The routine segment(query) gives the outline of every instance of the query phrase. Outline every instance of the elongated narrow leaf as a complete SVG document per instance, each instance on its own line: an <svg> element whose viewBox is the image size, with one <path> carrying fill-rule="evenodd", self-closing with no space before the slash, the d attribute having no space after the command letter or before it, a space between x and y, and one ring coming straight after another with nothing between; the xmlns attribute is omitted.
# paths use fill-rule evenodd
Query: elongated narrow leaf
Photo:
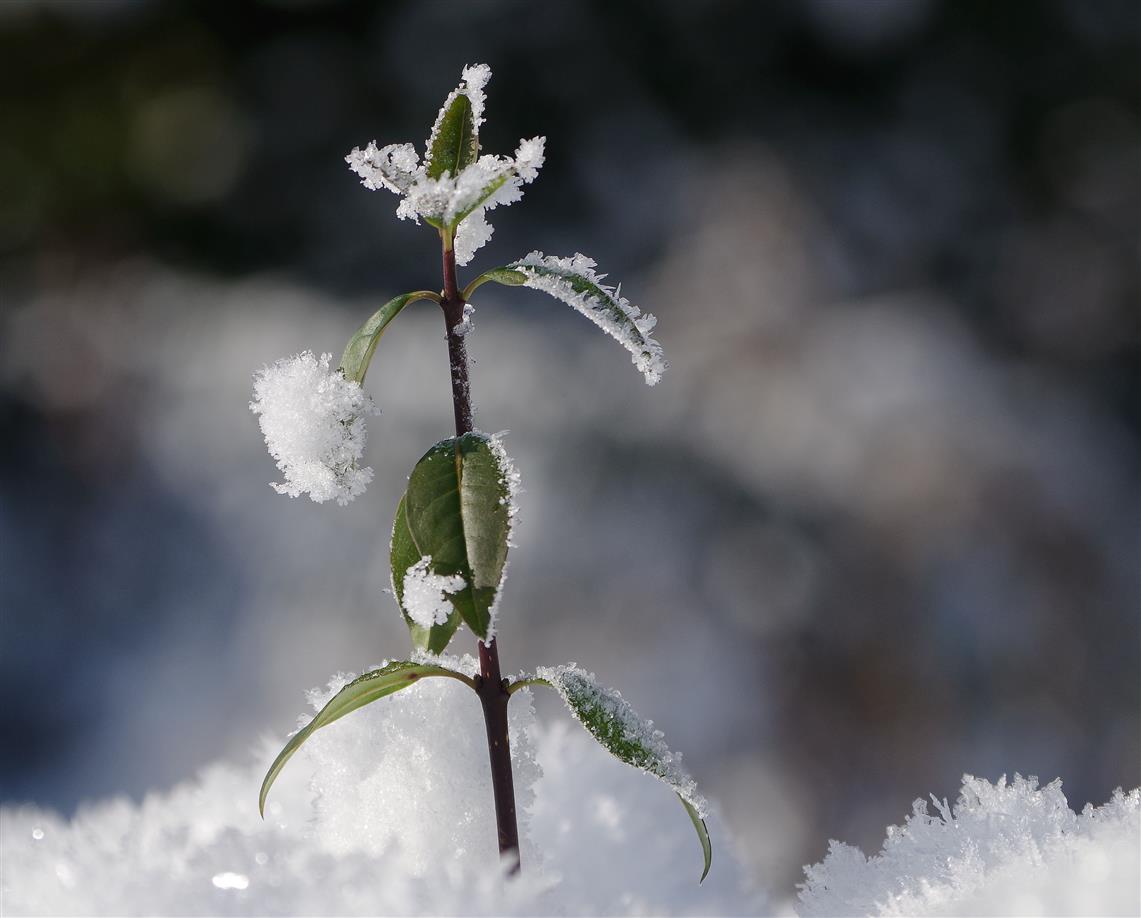
<svg viewBox="0 0 1141 918"><path fill-rule="evenodd" d="M664 743L663 734L654 728L652 721L641 718L617 691L600 686L593 675L571 664L552 668L544 667L537 671L536 677L522 680L520 684L546 684L557 692L573 715L599 743L621 761L655 776L673 789L687 812L698 835L702 850L704 866L699 883L705 879L711 865L711 846L704 818L708 803L697 791L695 782L682 767L680 754L672 753Z"/></svg>
<svg viewBox="0 0 1141 918"><path fill-rule="evenodd" d="M429 178L438 179L447 172L454 178L464 168L476 160L478 153L478 136L471 101L466 93L458 91L442 111L433 130L429 145L426 171Z"/></svg>
<svg viewBox="0 0 1141 918"><path fill-rule="evenodd" d="M511 487L512 473L504 453L491 438L477 432L441 441L426 453L413 470L403 502L407 539L393 556L393 581L403 583L409 571L408 560L425 561L425 575L435 578L452 579L457 588L447 590L447 600L478 637L487 641L493 634L493 613L506 562L512 515ZM430 610L412 607L406 590L399 595L405 616L423 623L430 618Z"/></svg>
<svg viewBox="0 0 1141 918"><path fill-rule="evenodd" d="M419 621L409 615L408 606L415 601L424 602L424 596L405 598L405 585L409 578L409 570L415 571L422 557L408 526L406 511L406 497L401 497L395 517L390 550L393 590L415 646L436 654L443 652L458 628L461 620L458 610L451 604L447 602L447 618L443 621L437 621L432 618L425 620L423 614L418 615ZM408 585L415 588L415 584Z"/></svg>
<svg viewBox="0 0 1141 918"><path fill-rule="evenodd" d="M482 273L469 283L463 292L463 297L466 301L479 287L488 282L494 282L508 286L519 286L526 283L528 276L522 272L506 267L499 267Z"/></svg>
<svg viewBox="0 0 1141 918"><path fill-rule="evenodd" d="M571 258L559 258L533 252L503 269L525 275L522 285L543 291L573 307L626 348L648 385L655 385L668 367L661 346L650 334L657 322L652 314L644 313L620 294L620 289L603 284L604 275L595 273L596 262L578 253ZM497 277L490 277L501 283L516 283L513 279L502 280Z"/></svg>
<svg viewBox="0 0 1141 918"><path fill-rule="evenodd" d="M417 291L395 297L386 303L359 328L348 342L341 360L340 369L346 379L362 384L380 338L388 325L408 304L420 299L433 299L436 295L426 291Z"/></svg>
<svg viewBox="0 0 1141 918"><path fill-rule="evenodd" d="M467 676L444 667L407 661L396 661L356 678L339 691L304 728L293 735L271 766L262 784L259 799L259 810L264 818L265 802L272 784L287 762L302 744L318 729L328 725L366 704L407 687L422 678L433 676L446 676L471 684Z"/></svg>

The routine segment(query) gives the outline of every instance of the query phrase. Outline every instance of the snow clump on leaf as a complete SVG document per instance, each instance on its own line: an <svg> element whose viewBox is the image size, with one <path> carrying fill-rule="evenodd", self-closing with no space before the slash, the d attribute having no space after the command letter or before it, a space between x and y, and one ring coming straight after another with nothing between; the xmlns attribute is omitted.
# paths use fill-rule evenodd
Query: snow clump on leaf
<svg viewBox="0 0 1141 918"><path fill-rule="evenodd" d="M380 413L358 383L346 380L340 372L329 370L331 355L327 353L318 358L309 350L293 356L280 359L254 375L254 397L249 409L259 417L259 424L269 450L286 480L270 484L279 493L295 497L308 492L313 501L319 503L332 499L343 506L363 492L373 476L372 468L358 466L366 443L365 415Z"/></svg>
<svg viewBox="0 0 1141 918"><path fill-rule="evenodd" d="M403 581L403 602L409 617L417 624L426 629L438 624L445 624L452 613L453 608L447 596L466 588L466 582L461 575L444 576L433 573L431 569L431 555L424 557L406 570Z"/></svg>

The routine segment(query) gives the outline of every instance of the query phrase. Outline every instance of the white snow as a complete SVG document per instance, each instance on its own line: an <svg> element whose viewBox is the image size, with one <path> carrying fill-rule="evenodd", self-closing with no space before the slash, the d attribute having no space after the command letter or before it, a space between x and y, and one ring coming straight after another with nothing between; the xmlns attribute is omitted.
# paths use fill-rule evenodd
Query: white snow
<svg viewBox="0 0 1141 918"><path fill-rule="evenodd" d="M521 477L513 461L504 447L503 441L509 431L501 431L493 435L480 434L485 437L498 466L502 482L507 494L502 500L506 505L508 521L507 540L508 547L515 547L514 537L518 521L519 505L518 499L522 492ZM498 611L503 594L510 560L509 556L505 561L496 593L489 611L488 642L495 637L498 619Z"/></svg>
<svg viewBox="0 0 1141 918"><path fill-rule="evenodd" d="M629 763L666 783L704 818L709 814L709 804L697 790L695 781L682 766L682 755L671 751L664 741L664 734L653 727L653 721L641 717L618 691L601 686L593 675L572 663L555 667L539 667L535 674L551 683L575 718L586 726L583 713L589 715L600 714L607 722L617 726L624 741L640 746L647 754L640 761Z"/></svg>
<svg viewBox="0 0 1141 918"><path fill-rule="evenodd" d="M1086 806L1080 815L1072 812L1057 780L1039 790L1036 778L999 779L995 784L966 775L958 802L952 807L933 798L937 814L931 816L923 799L914 801L913 812L902 827L889 827L882 851L869 859L859 849L832 840L824 862L806 868L807 882L801 887L801 916L864 915L1137 915L1141 910L1141 792L1118 792L1103 807Z"/></svg>
<svg viewBox="0 0 1141 918"><path fill-rule="evenodd" d="M563 720L548 728L536 723L528 691L515 693L510 706L510 732L524 870L518 879L505 879L497 855L485 730L478 703L465 686L449 679L425 679L319 730L296 754L272 788L264 822L257 816L257 787L282 740L266 744L254 766L212 765L191 781L137 803L118 800L84 806L72 821L33 807L5 807L0 842L4 915L134 915L603 914L741 914L762 912L764 900L748 891L721 824L710 826L717 851L711 876L699 887L700 854L691 827L670 793L610 759L583 731ZM310 696L315 710L352 677L346 673ZM453 668L474 672L470 656Z"/></svg>
<svg viewBox="0 0 1141 918"><path fill-rule="evenodd" d="M373 476L372 468L358 466L366 443L365 415L380 413L358 383L346 380L340 372L329 370L331 355L325 352L319 359L309 350L262 368L254 377L254 398L249 407L256 414L270 453L284 477L284 483L271 483L276 491L294 497L308 492L313 501L320 503L333 498L343 506L363 492Z"/></svg>
<svg viewBox="0 0 1141 918"><path fill-rule="evenodd" d="M635 367L643 373L647 385L655 385L668 367L661 346L650 334L657 320L651 313L644 313L621 294L620 287L612 288L602 283L606 275L595 273L596 261L578 252L568 259L545 255L535 250L509 267L526 275L525 286L541 290L570 305L619 342L630 352ZM585 290L576 290L576 279L581 279L593 286Z"/></svg>
<svg viewBox="0 0 1141 918"><path fill-rule="evenodd" d="M432 556L422 556L418 562L407 569L403 579L403 605L412 621L424 628L430 628L434 625L446 623L454 608L448 598L448 594L453 594L465 588L466 582L461 575L436 575L431 570Z"/></svg>
<svg viewBox="0 0 1141 918"><path fill-rule="evenodd" d="M438 178L429 178L412 143L392 144L379 149L372 141L362 150L356 147L345 159L367 189L374 190L384 188L401 196L397 211L398 218L419 221L421 217L449 225L459 220L453 244L457 263L464 266L491 237L494 228L487 222L486 213L496 207L509 205L522 198L522 186L533 181L544 162L545 137L520 140L514 159L490 154L482 156L455 175L446 172ZM427 157L440 129L445 113L457 96L466 95L470 100L476 128L483 122L486 84L492 75L486 63L464 67L461 84L450 93L440 110L425 147Z"/></svg>

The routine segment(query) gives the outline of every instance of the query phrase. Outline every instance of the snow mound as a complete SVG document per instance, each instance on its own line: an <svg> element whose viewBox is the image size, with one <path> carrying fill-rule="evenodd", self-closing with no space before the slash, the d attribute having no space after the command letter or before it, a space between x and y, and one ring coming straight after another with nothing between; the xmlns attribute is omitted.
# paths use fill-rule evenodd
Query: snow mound
<svg viewBox="0 0 1141 918"><path fill-rule="evenodd" d="M857 848L832 840L825 861L805 869L808 881L800 887L801 916L866 915L1138 915L1141 911L1141 792L1117 793L1100 809L1087 805L1079 816L1071 810L1057 780L1039 790L1036 778L1002 778L995 784L967 775L958 801L953 807L932 797L939 815L931 815L924 800L917 800L903 827L889 827L882 851L869 859Z"/></svg>
<svg viewBox="0 0 1141 918"><path fill-rule="evenodd" d="M511 703L510 726L524 870L519 878L505 877L496 850L486 739L478 702L463 685L446 679L426 679L320 730L303 746L273 785L263 822L257 815L257 788L280 743L267 743L253 766L213 765L194 780L136 803L118 800L84 806L72 821L30 806L0 810L0 894L5 915L95 915L626 914L757 913L765 902L747 890L721 824L714 819L714 870L699 887L700 854L690 826L667 789L615 761L572 722L537 725L527 689L516 693ZM325 690L310 693L316 709L350 678L340 675Z"/></svg>

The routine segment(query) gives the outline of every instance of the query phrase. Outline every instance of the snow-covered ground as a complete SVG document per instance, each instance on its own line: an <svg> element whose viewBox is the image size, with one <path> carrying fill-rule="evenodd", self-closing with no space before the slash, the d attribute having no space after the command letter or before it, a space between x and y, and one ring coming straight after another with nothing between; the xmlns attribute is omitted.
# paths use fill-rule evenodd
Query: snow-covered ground
<svg viewBox="0 0 1141 918"><path fill-rule="evenodd" d="M796 904L791 891L751 890L720 817L709 820L714 848L713 870L701 886L699 845L669 789L612 759L572 722L537 722L527 689L513 699L511 724L524 863L521 879L506 879L493 846L493 818L483 725L477 703L460 683L428 680L354 713L317 734L301 749L273 788L264 822L257 816L257 787L276 746L267 740L251 763L211 765L192 781L134 804L115 800L83 808L71 822L32 806L0 810L3 915L362 914L790 914L1137 914L1141 830L1138 792L1117 795L1101 808L1072 813L1057 782L1039 790L1031 780L988 782L967 777L959 804L935 803L940 815L929 816L920 801L904 828L889 829L883 852L869 859L858 850L835 842L825 861L807 869L808 879ZM309 698L317 709L344 683L340 677Z"/></svg>

